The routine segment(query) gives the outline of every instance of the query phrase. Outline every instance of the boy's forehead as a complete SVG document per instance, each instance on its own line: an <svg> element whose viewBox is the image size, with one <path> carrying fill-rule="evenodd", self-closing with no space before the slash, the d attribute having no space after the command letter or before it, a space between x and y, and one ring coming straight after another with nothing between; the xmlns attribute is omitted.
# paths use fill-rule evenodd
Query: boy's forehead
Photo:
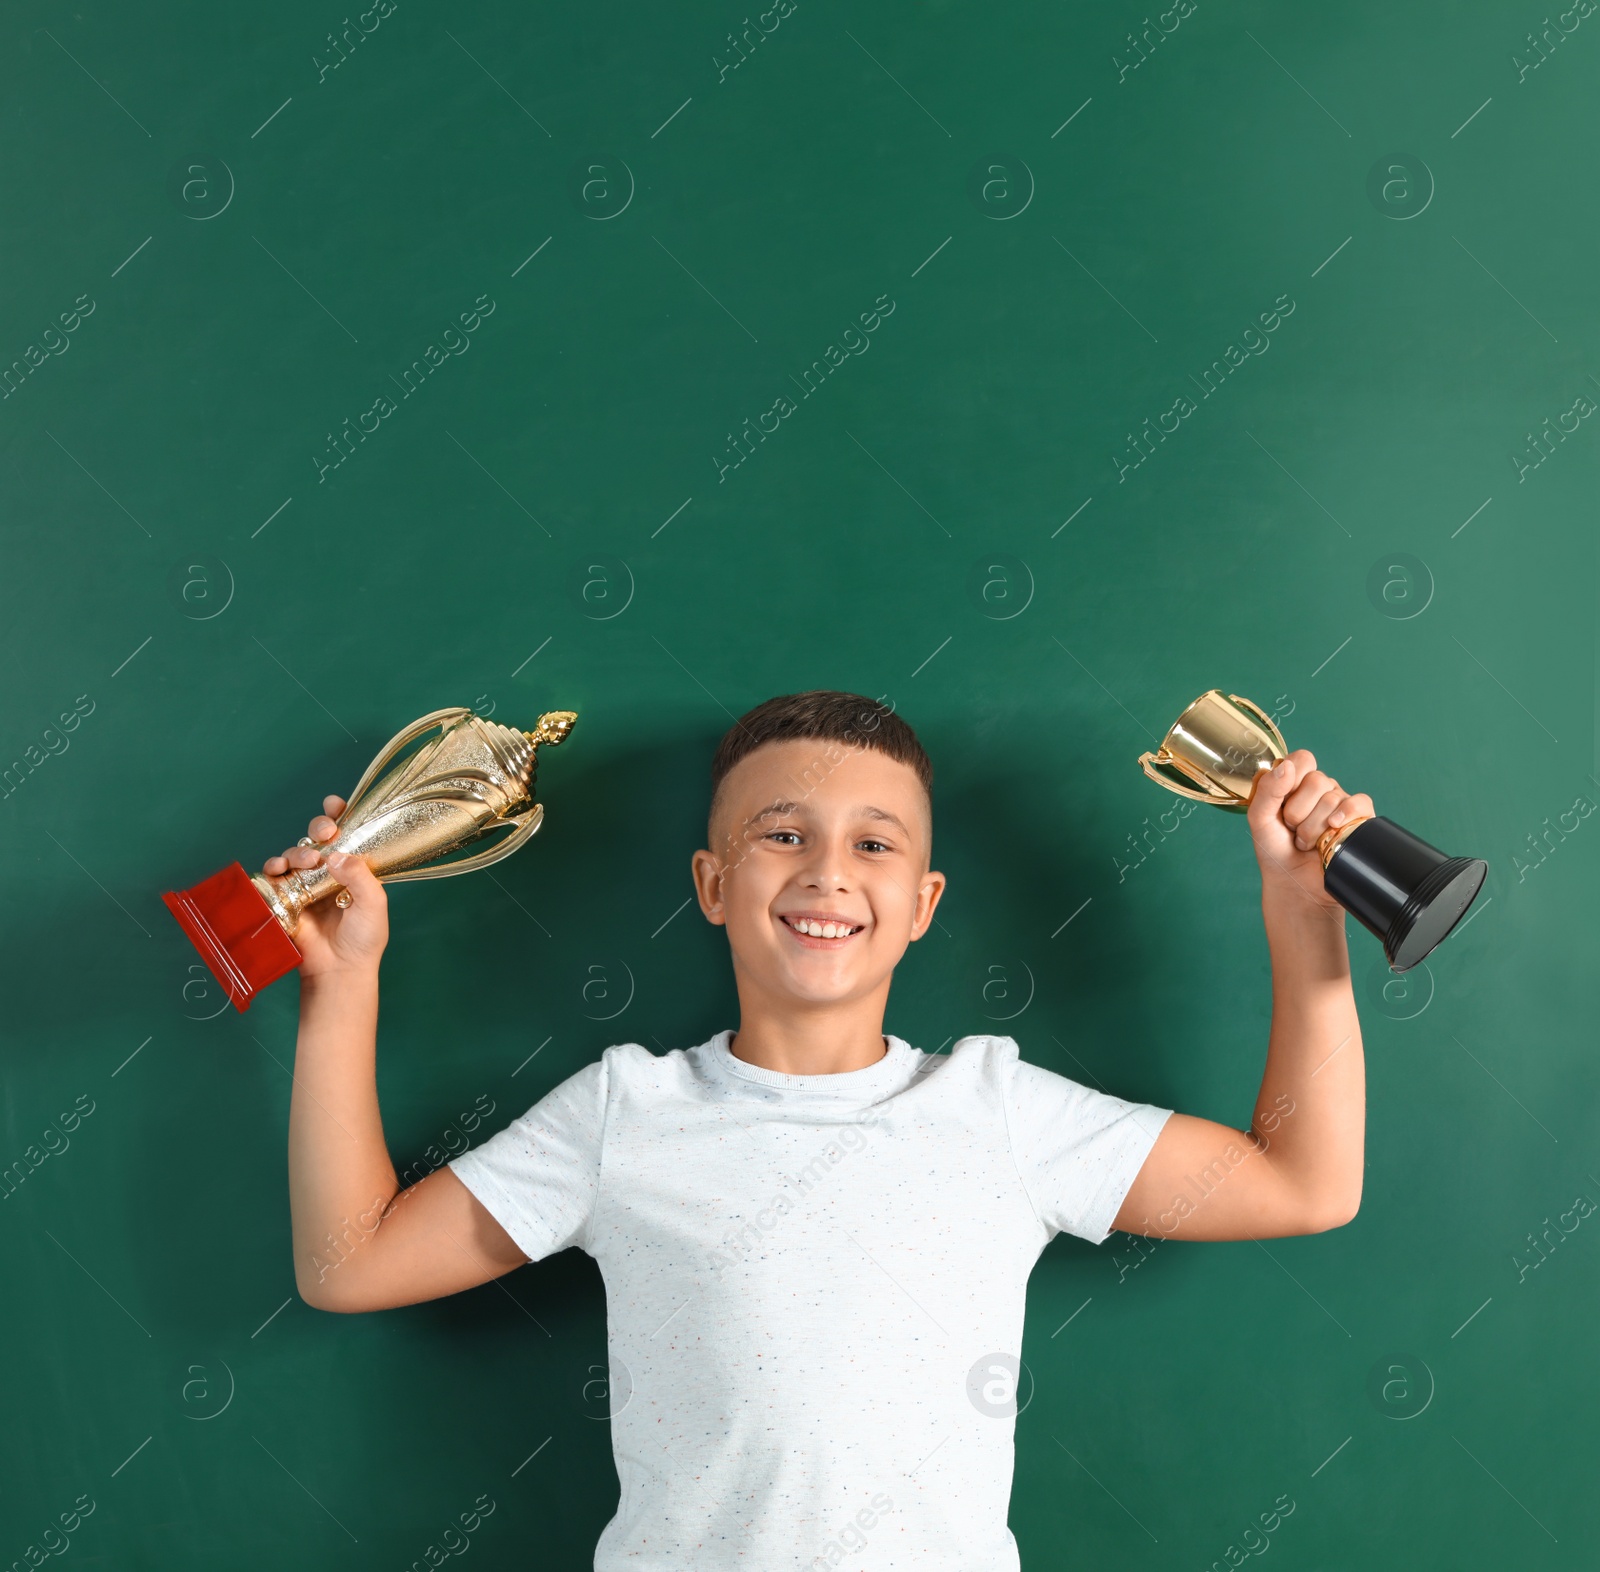
<svg viewBox="0 0 1600 1572"><path fill-rule="evenodd" d="M787 786L787 800L799 801L825 794L831 797L843 790L856 790L867 784L904 795L913 795L922 788L913 768L874 748L827 739L788 739L759 746L735 765L724 782L741 798L761 796L765 792L781 795Z"/></svg>
<svg viewBox="0 0 1600 1572"><path fill-rule="evenodd" d="M896 816L913 828L920 819L926 833L931 834L931 812L920 778L912 767L877 749L825 739L788 739L759 746L730 769L718 794L730 831L773 812L794 813L846 804Z"/></svg>

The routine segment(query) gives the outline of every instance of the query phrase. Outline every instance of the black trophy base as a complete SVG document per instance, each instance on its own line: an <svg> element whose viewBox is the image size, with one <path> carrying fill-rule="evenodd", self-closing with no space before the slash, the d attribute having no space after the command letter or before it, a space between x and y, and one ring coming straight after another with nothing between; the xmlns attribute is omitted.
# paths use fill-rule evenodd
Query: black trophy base
<svg viewBox="0 0 1600 1572"><path fill-rule="evenodd" d="M1418 964L1455 928L1477 895L1487 874L1487 862L1475 858L1449 857L1381 815L1355 828L1336 848L1324 874L1324 889L1381 941L1392 972L1401 973Z"/></svg>

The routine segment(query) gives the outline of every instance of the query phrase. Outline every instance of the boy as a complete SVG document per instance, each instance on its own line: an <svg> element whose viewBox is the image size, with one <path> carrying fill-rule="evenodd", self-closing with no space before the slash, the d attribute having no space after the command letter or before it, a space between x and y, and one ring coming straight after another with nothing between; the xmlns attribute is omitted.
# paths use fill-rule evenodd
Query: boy
<svg viewBox="0 0 1600 1572"><path fill-rule="evenodd" d="M727 929L739 998L740 1025L687 1052L613 1046L494 1136L402 1192L385 1146L374 1081L378 962L387 934L384 890L358 856L333 862L353 904L312 907L302 922L302 1005L290 1121L290 1182L297 1288L312 1306L353 1313L454 1294L575 1244L598 1260L606 1285L619 1507L596 1548L596 1570L890 1568L930 1572L1016 1572L1019 1554L1006 1524L1026 1278L1047 1241L1063 1229L1098 1244L1114 1229L1192 1239L1238 1239L1325 1231L1354 1217L1363 1181L1364 1072L1341 910L1323 892L1317 836L1373 804L1343 792L1302 749L1259 779L1249 812L1272 962L1273 1012L1264 1074L1249 1131L1110 1096L1023 1061L1010 1037L964 1037L945 1055L926 1055L882 1030L893 967L930 926L946 880L931 868L931 767L911 728L888 708L853 694L815 692L768 700L726 734L714 759L707 845L691 866L703 915ZM265 872L311 866L325 854L305 844L267 861ZM346 1240L332 1266L318 1260L336 1231ZM310 837L331 839L333 819L317 818Z"/></svg>

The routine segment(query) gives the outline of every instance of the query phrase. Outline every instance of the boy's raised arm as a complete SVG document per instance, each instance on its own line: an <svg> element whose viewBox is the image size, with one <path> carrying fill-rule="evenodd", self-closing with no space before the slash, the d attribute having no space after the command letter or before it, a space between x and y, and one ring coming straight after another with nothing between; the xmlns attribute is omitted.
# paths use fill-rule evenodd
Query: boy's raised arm
<svg viewBox="0 0 1600 1572"><path fill-rule="evenodd" d="M376 1040L379 964L388 933L386 891L358 855L329 864L352 897L344 911L328 900L306 909L295 937L302 952L300 1018L289 1120L289 1179L296 1286L306 1303L332 1311L376 1310L439 1297L482 1283L524 1264L526 1257L489 1213L447 1168L436 1171L402 1192L384 1139L376 1085ZM325 854L317 847L301 845L266 861L265 873L315 865ZM311 821L310 837L327 842L338 832L332 816L321 816ZM325 799L326 815L342 812L341 798Z"/></svg>
<svg viewBox="0 0 1600 1572"><path fill-rule="evenodd" d="M1350 976L1343 909L1325 893L1316 840L1328 826L1374 811L1370 797L1348 794L1319 769L1308 750L1296 750L1259 783L1247 815L1263 878L1263 914L1271 957L1272 1015L1265 1070L1249 1130L1175 1113L1167 1120L1118 1213L1114 1227L1131 1233L1191 1239L1242 1239L1317 1232L1349 1222L1359 1207L1364 1167L1365 1089L1363 1047Z"/></svg>

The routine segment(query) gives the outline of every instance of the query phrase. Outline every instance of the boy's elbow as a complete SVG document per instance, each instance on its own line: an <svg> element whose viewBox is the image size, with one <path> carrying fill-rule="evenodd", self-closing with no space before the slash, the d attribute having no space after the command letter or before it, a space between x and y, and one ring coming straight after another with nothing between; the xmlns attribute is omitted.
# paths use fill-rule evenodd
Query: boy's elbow
<svg viewBox="0 0 1600 1572"><path fill-rule="evenodd" d="M304 1304L313 1309L324 1309L329 1308L323 1298L321 1286L313 1282L307 1282L297 1278L296 1287L298 1295Z"/></svg>
<svg viewBox="0 0 1600 1572"><path fill-rule="evenodd" d="M1361 1196L1359 1189L1352 1194L1336 1196L1313 1209L1309 1217L1304 1231L1308 1233L1320 1233L1344 1226L1353 1221L1358 1213Z"/></svg>
<svg viewBox="0 0 1600 1572"><path fill-rule="evenodd" d="M332 1313L351 1313L356 1307L339 1301L332 1293L332 1286L327 1280L297 1274L296 1281L297 1292L302 1301L311 1308Z"/></svg>

